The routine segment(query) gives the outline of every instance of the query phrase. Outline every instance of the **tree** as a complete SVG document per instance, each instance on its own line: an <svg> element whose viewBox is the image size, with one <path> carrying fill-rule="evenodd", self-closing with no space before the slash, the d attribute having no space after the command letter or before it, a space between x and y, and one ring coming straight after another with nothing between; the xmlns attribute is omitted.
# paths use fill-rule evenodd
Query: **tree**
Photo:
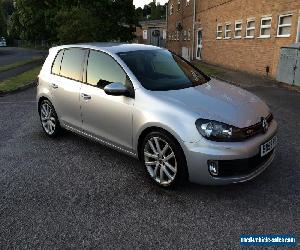
<svg viewBox="0 0 300 250"><path fill-rule="evenodd" d="M6 21L3 10L2 0L0 0L0 36L6 36L7 32L7 26Z"/></svg>
<svg viewBox="0 0 300 250"><path fill-rule="evenodd" d="M16 9L12 17L12 31L15 35L19 34L19 37L30 41L39 40L45 40L62 43L68 43L88 41L109 41L113 40L124 41L130 41L133 37L134 26L137 25L138 21L132 0L66 0L16 0Z"/></svg>

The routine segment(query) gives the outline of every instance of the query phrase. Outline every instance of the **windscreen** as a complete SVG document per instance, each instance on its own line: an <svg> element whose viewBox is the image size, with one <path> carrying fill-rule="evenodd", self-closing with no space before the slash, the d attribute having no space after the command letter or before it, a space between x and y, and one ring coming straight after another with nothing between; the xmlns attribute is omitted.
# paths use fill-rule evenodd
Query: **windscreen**
<svg viewBox="0 0 300 250"><path fill-rule="evenodd" d="M158 49L156 50L143 50L126 52L118 53L119 57L123 60L146 90L147 89L154 91L163 91L180 89L192 87L204 84L209 80L209 78L179 57L166 50Z"/></svg>

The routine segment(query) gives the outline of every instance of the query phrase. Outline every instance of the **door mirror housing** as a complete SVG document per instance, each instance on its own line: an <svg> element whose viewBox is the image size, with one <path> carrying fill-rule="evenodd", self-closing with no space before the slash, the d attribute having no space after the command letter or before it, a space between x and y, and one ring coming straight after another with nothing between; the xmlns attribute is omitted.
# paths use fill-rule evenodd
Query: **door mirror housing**
<svg viewBox="0 0 300 250"><path fill-rule="evenodd" d="M116 96L125 96L130 97L132 96L130 92L127 87L123 84L119 82L115 82L115 83L108 84L108 85L104 87L104 90L107 95Z"/></svg>

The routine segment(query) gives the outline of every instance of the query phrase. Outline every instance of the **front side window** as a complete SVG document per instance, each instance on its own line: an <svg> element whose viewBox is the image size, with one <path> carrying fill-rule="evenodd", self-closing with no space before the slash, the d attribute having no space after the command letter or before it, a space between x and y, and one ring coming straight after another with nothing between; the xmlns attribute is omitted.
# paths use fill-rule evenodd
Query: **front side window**
<svg viewBox="0 0 300 250"><path fill-rule="evenodd" d="M67 78L78 81L82 81L83 66L83 62L85 53L85 49L75 48L71 48L65 50L61 66L60 75Z"/></svg>
<svg viewBox="0 0 300 250"><path fill-rule="evenodd" d="M64 50L60 50L57 55L53 63L51 73L57 75L59 75L60 74L61 64L64 52Z"/></svg>
<svg viewBox="0 0 300 250"><path fill-rule="evenodd" d="M247 20L246 34L246 38L254 38L255 34L255 20Z"/></svg>
<svg viewBox="0 0 300 250"><path fill-rule="evenodd" d="M286 14L288 15L283 15L279 16L278 27L278 31L277 33L278 37L289 37L291 34L292 19L292 15L290 14Z"/></svg>
<svg viewBox="0 0 300 250"><path fill-rule="evenodd" d="M154 91L164 91L187 88L201 85L207 82L209 78L183 60L179 57L166 50L162 50L144 50L127 52L117 53L120 57L127 65L140 82L144 88Z"/></svg>
<svg viewBox="0 0 300 250"><path fill-rule="evenodd" d="M272 17L265 17L261 19L261 28L260 37L263 38L270 38L271 36L271 31Z"/></svg>
<svg viewBox="0 0 300 250"><path fill-rule="evenodd" d="M107 85L111 83L118 82L122 82L125 86L126 82L126 74L119 64L110 56L102 52L96 51L91 50L89 56L87 70L87 83L91 85L96 86L103 89Z"/></svg>

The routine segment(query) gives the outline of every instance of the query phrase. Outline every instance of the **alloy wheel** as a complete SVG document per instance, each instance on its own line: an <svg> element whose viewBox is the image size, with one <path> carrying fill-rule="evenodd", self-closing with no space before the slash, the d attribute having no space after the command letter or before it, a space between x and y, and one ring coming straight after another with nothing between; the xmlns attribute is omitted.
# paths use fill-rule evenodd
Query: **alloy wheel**
<svg viewBox="0 0 300 250"><path fill-rule="evenodd" d="M144 149L144 161L148 172L153 179L159 184L165 186L169 186L174 180L176 176L177 172L177 162L175 154L173 150L169 144L164 140L158 137L152 137L146 142Z"/></svg>
<svg viewBox="0 0 300 250"><path fill-rule="evenodd" d="M40 110L40 114L42 125L45 131L48 135L53 135L55 131L56 125L56 120L52 107L46 102L44 102L41 106Z"/></svg>

